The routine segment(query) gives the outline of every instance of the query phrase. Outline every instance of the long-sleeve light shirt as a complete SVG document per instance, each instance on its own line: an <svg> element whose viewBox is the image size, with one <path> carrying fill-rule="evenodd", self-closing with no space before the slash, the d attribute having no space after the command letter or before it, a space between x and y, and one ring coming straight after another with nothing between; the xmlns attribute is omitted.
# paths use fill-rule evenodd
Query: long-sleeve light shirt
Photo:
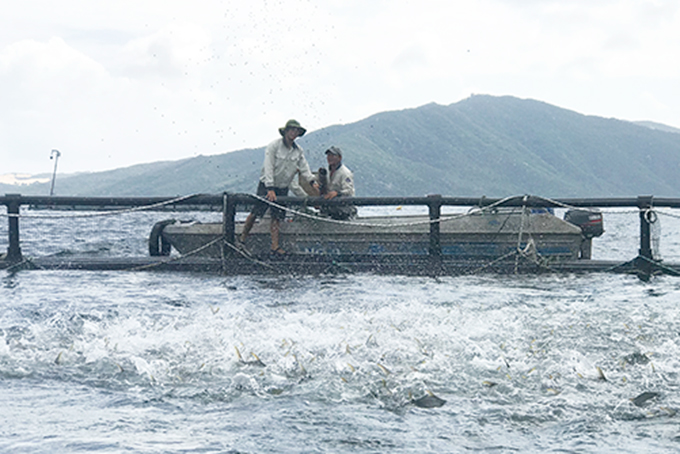
<svg viewBox="0 0 680 454"><path fill-rule="evenodd" d="M298 171L303 178L310 182L314 181L314 177L304 156L302 148L294 142L291 148L285 146L283 138L279 138L270 143L265 150L265 156L260 179L267 188L288 188L293 179Z"/></svg>
<svg viewBox="0 0 680 454"><path fill-rule="evenodd" d="M336 191L339 197L353 197L355 194L353 179L353 173L345 166L340 163L338 167L329 173L328 177L328 191ZM357 210L355 206L352 205L348 206L321 206L321 213L329 216L334 219L345 220L350 219L356 216Z"/></svg>
<svg viewBox="0 0 680 454"><path fill-rule="evenodd" d="M353 197L355 194L353 179L353 173L344 165L340 164L338 168L334 171L330 172L328 183L328 191L337 191L338 196Z"/></svg>

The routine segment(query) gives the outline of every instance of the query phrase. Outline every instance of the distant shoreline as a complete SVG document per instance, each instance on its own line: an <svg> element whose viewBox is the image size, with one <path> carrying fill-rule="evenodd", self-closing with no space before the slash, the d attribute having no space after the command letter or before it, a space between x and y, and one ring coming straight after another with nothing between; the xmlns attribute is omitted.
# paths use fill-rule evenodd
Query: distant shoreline
<svg viewBox="0 0 680 454"><path fill-rule="evenodd" d="M39 177L28 174L17 174L11 173L9 174L4 174L0 175L0 183L3 184L14 185L18 186L29 185L35 183L46 183L50 181L49 177Z"/></svg>

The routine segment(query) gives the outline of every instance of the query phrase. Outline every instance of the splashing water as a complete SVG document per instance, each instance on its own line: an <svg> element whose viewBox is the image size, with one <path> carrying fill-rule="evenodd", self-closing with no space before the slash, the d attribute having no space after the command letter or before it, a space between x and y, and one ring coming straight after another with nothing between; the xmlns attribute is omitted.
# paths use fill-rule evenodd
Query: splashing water
<svg viewBox="0 0 680 454"><path fill-rule="evenodd" d="M680 441L677 423L679 352L677 298L680 280L666 275L644 284L631 276L603 274L520 276L485 275L438 278L360 275L324 277L224 276L187 273L135 272L22 271L2 274L0 285L0 403L3 419L0 452L453 452L482 450L496 452L673 452ZM145 248L143 242L87 223L72 227L83 231L66 245L27 243L27 250L92 250L89 229L99 229L98 241L113 255ZM155 222L147 213L129 217L130 230L141 231L140 224ZM444 405L424 409L414 403L430 395L445 400ZM629 235L634 226L615 226L607 230L612 237ZM609 248L603 236L603 247L611 254L626 252L629 245ZM632 400L646 392L657 393L653 398Z"/></svg>

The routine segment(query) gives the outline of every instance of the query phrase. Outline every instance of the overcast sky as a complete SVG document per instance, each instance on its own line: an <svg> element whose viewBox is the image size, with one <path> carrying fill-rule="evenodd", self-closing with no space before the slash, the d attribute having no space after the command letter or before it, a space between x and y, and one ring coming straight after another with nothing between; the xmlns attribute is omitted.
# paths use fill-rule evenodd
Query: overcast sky
<svg viewBox="0 0 680 454"><path fill-rule="evenodd" d="M427 103L450 104L476 94L507 95L538 100L582 113L628 120L649 120L680 128L680 3L676 0L283 0L192 0L22 0L5 4L0 15L0 173L52 173L51 149L60 149L59 172L107 170L144 162L179 159L267 145L288 118L296 118L310 130L356 121L378 112L416 107Z"/></svg>

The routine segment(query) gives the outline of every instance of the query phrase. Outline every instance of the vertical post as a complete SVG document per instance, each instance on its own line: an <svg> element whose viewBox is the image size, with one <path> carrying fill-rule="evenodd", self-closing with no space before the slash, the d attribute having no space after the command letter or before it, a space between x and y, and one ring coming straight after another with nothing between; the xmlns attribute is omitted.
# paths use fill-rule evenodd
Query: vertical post
<svg viewBox="0 0 680 454"><path fill-rule="evenodd" d="M583 238L582 241L580 249L579 258L580 259L585 260L589 260L593 257L591 257L592 251L592 238Z"/></svg>
<svg viewBox="0 0 680 454"><path fill-rule="evenodd" d="M22 259L22 255L20 245L19 224L20 204L21 194L6 194L6 199L9 199L6 204L8 213L9 243L6 258L5 260L9 262L20 262Z"/></svg>
<svg viewBox="0 0 680 454"><path fill-rule="evenodd" d="M640 223L640 244L639 255L647 259L652 260L654 259L651 245L651 232L650 223L648 217L648 210L651 210L653 196L638 196L638 203Z"/></svg>
<svg viewBox="0 0 680 454"><path fill-rule="evenodd" d="M638 203L640 223L640 245L639 254L635 261L638 278L644 281L648 281L651 277L652 273L655 268L653 260L654 260L651 244L651 232L650 223L648 217L649 210L651 209L653 196L638 196Z"/></svg>
<svg viewBox="0 0 680 454"><path fill-rule="evenodd" d="M234 198L229 196L229 194L225 192L223 195L223 233L225 241L233 245L235 240L235 222L236 204ZM226 245L224 245L225 249Z"/></svg>
<svg viewBox="0 0 680 454"><path fill-rule="evenodd" d="M441 213L441 195L437 194L435 195L428 195L429 203L428 203L430 223L429 246L429 254L432 259L441 260L442 251L441 248L440 222L439 221Z"/></svg>

